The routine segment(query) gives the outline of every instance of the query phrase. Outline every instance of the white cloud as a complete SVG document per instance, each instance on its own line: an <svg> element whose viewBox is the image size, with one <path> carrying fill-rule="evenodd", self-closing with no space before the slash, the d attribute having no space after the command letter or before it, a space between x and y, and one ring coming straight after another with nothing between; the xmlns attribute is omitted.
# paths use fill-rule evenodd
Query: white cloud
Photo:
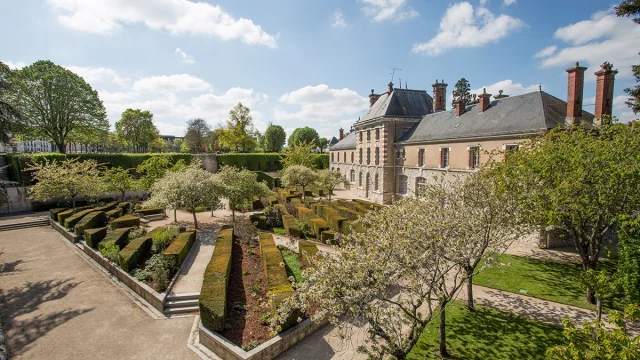
<svg viewBox="0 0 640 360"><path fill-rule="evenodd" d="M340 28L346 28L347 24L345 18L343 14L340 10L337 10L333 13L332 18L332 22L331 27Z"/></svg>
<svg viewBox="0 0 640 360"><path fill-rule="evenodd" d="M143 0L48 0L49 4L55 8L58 14L58 22L64 26L74 30L102 34L109 34L120 28L125 24L143 23L152 30L163 30L173 34L180 34L214 36L226 41L239 39L248 44L256 44L265 45L271 48L277 47L277 41L275 37L264 31L260 25L254 24L252 20L243 18L236 19L217 5L212 5L205 2L196 2L185 0L157 0L153 1Z"/></svg>
<svg viewBox="0 0 640 360"><path fill-rule="evenodd" d="M613 102L612 115L617 117L619 121L625 123L639 118L640 115L634 114L625 102L628 100L629 96L625 95L618 95L614 97ZM583 101L583 106L585 110L593 114L595 110L595 104L596 100L595 96L593 97L585 98Z"/></svg>
<svg viewBox="0 0 640 360"><path fill-rule="evenodd" d="M69 70L75 73L83 78L86 82L95 84L96 83L107 82L116 84L120 86L125 86L128 80L128 79L123 77L116 71L110 68L102 67L92 67L70 66L64 66Z"/></svg>
<svg viewBox="0 0 640 360"><path fill-rule="evenodd" d="M406 0L360 0L363 5L363 10L366 15L372 18L373 21L379 22L391 20L396 21L401 21L419 16L418 12L406 6Z"/></svg>
<svg viewBox="0 0 640 360"><path fill-rule="evenodd" d="M544 48L537 52L534 56L536 58L546 57L551 55L554 54L557 49L557 47L552 45Z"/></svg>
<svg viewBox="0 0 640 360"><path fill-rule="evenodd" d="M175 51L176 55L177 53L181 59L182 62L187 64L191 64L195 63L194 57L190 55L185 52L179 48L176 48Z"/></svg>
<svg viewBox="0 0 640 360"><path fill-rule="evenodd" d="M176 75L144 77L138 80L133 84L133 90L140 92L150 93L154 92L158 93L169 92L198 91L203 91L211 88L210 84L203 80L187 74L174 74Z"/></svg>
<svg viewBox="0 0 640 360"><path fill-rule="evenodd" d="M500 90L503 90L504 95L514 96L532 92L539 90L539 84L534 84L526 86L520 83L515 83L510 78L505 80L499 81L493 84L481 86L480 88L471 91L472 94L481 94L486 87L486 92L494 95L498 95Z"/></svg>
<svg viewBox="0 0 640 360"><path fill-rule="evenodd" d="M412 51L418 53L434 56L452 48L481 47L490 43L495 43L507 36L513 31L524 26L523 20L502 14L497 17L486 8L482 7L475 8L468 2L461 2L450 6L446 11L440 23L439 33L426 43L414 44Z"/></svg>
<svg viewBox="0 0 640 360"><path fill-rule="evenodd" d="M186 126L184 125L176 125L171 123L163 122L157 122L156 120L155 125L159 131L161 135L168 135L183 136L186 132Z"/></svg>
<svg viewBox="0 0 640 360"><path fill-rule="evenodd" d="M544 58L541 63L541 67L546 68L566 66L578 61L596 71L605 60L611 62L619 71L618 78L627 78L632 77L631 66L637 63L638 53L640 46L640 27L628 18L619 18L611 10L594 13L589 20L585 20L557 29L553 37L568 44L557 52ZM592 81L596 78L588 75L587 80Z"/></svg>
<svg viewBox="0 0 640 360"><path fill-rule="evenodd" d="M2 62L6 64L9 68L13 70L20 69L26 66L27 65L25 62L21 61L16 62L6 61L3 60Z"/></svg>
<svg viewBox="0 0 640 360"><path fill-rule="evenodd" d="M99 98L105 103L118 103L130 101L139 97L139 93L131 91L127 92L111 92L103 90L98 90Z"/></svg>
<svg viewBox="0 0 640 360"><path fill-rule="evenodd" d="M488 0L480 0L480 5L485 6L487 4Z"/></svg>
<svg viewBox="0 0 640 360"><path fill-rule="evenodd" d="M507 6L514 4L518 1L514 0L504 0L504 5Z"/></svg>

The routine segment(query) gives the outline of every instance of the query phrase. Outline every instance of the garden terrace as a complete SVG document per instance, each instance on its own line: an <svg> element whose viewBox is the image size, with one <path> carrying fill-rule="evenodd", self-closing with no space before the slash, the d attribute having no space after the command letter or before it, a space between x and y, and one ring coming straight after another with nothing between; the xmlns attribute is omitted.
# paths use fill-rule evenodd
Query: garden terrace
<svg viewBox="0 0 640 360"><path fill-rule="evenodd" d="M205 270L202 287L199 300L200 315L203 326L212 331L220 332L225 329L227 289L231 267L231 261L233 245L233 227L223 227L218 233L215 248L211 259Z"/></svg>

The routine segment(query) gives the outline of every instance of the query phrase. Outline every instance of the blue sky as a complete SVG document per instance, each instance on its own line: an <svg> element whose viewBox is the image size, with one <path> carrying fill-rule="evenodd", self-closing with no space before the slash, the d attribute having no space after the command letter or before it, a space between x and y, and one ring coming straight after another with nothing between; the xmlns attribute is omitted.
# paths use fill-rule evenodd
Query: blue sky
<svg viewBox="0 0 640 360"><path fill-rule="evenodd" d="M0 59L15 68L43 59L49 59L83 76L100 94L113 125L127 107L152 110L156 124L163 134L183 135L187 119L201 116L214 126L225 121L231 108L239 101L251 108L256 127L263 131L269 122L282 125L288 133L299 126L313 126L323 136L335 136L340 127L348 128L367 108L369 91L383 92L391 78L389 67L402 68L395 75L394 83L429 91L435 79L445 79L450 94L457 79L468 78L474 91L486 87L491 94L501 89L511 95L538 90L539 83L550 94L566 100L566 68L578 61L587 67L584 108L592 113L595 93L595 72L603 61L611 61L619 71L615 85L614 115L626 121L637 117L624 104L623 89L634 84L629 66L640 61L640 26L627 19L616 18L611 9L615 4L607 1L475 0L466 2L426 0L354 0L344 1L280 0L276 1L100 0L0 0L0 11L4 14L0 29L4 35Z"/></svg>

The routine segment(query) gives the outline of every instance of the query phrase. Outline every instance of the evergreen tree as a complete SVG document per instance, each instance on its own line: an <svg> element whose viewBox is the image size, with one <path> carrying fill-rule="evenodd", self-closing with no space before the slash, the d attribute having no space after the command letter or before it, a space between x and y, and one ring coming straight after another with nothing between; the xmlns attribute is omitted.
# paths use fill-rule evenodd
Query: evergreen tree
<svg viewBox="0 0 640 360"><path fill-rule="evenodd" d="M469 81L464 78L462 78L456 82L454 91L453 92L453 99L452 106L455 107L458 101L462 101L465 106L471 103L471 98L470 85Z"/></svg>

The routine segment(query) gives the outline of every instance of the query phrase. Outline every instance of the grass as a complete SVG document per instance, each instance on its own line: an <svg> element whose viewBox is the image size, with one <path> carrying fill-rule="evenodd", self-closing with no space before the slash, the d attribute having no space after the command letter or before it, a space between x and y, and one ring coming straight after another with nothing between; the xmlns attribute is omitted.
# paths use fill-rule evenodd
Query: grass
<svg viewBox="0 0 640 360"><path fill-rule="evenodd" d="M283 228L277 227L273 227L273 232L280 235L287 235L286 230Z"/></svg>
<svg viewBox="0 0 640 360"><path fill-rule="evenodd" d="M465 307L463 302L451 302L447 308L447 322L446 326L448 351L456 359L482 359L501 360L524 359L545 359L545 351L550 347L565 344L565 339L562 333L563 329L557 326L547 324L505 313L493 309L477 306L476 313L470 313ZM407 359L440 359L439 352L439 316L436 312L434 319L426 328L409 355Z"/></svg>
<svg viewBox="0 0 640 360"><path fill-rule="evenodd" d="M586 302L586 291L583 287L580 278L582 266L578 264L572 264L560 263L504 254L500 257L498 262L504 265L497 264L483 271L474 277L474 284L556 302L595 310L595 305ZM604 300L605 308L621 310L625 307L625 300L621 291L617 296ZM601 261L598 265L600 269L606 268L613 270L615 263L608 261Z"/></svg>
<svg viewBox="0 0 640 360"><path fill-rule="evenodd" d="M281 250L282 252L286 270L288 276L293 276L296 282L301 282L305 280L302 276L302 267L298 255L293 252L289 249L285 249Z"/></svg>

